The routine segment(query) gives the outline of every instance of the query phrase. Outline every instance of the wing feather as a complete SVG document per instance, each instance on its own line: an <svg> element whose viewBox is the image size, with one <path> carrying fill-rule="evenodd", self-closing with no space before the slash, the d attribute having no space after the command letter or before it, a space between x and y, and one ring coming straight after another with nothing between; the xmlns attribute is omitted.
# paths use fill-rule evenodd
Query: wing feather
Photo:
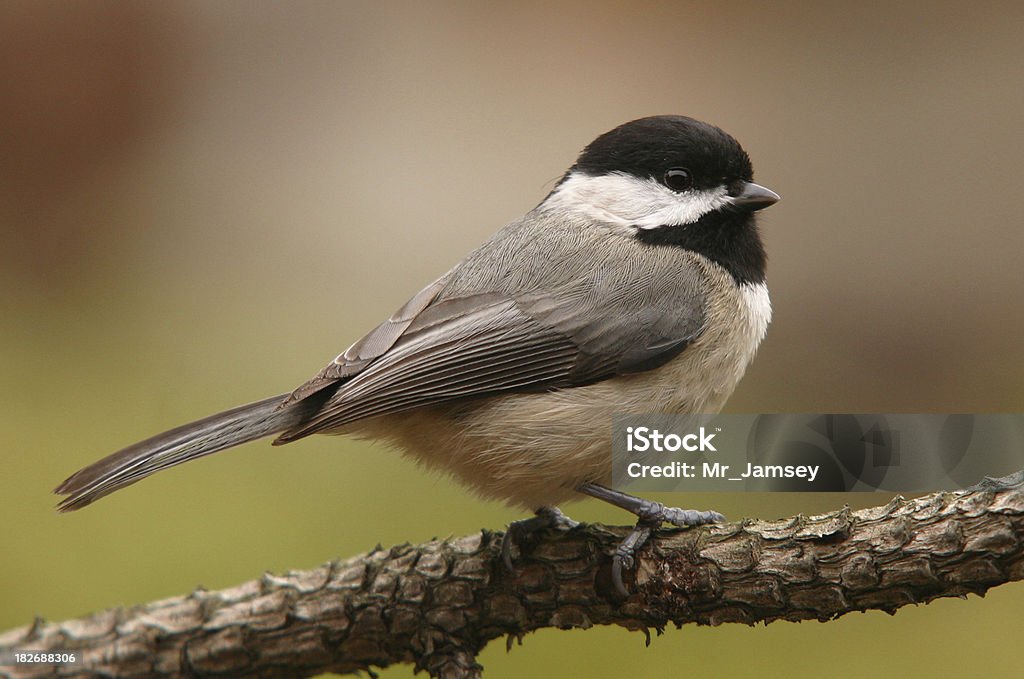
<svg viewBox="0 0 1024 679"><path fill-rule="evenodd" d="M361 419L476 395L514 390L543 389L568 385L568 377L578 357L579 350L571 339L546 327L520 310L514 302L507 300L497 303L488 300L483 307L441 323L429 323L425 331L412 333L357 375L346 381L319 412L301 426L278 437L282 442L330 429Z"/></svg>
<svg viewBox="0 0 1024 679"><path fill-rule="evenodd" d="M355 344L292 394L294 401L330 387L334 390L316 413L281 435L275 443L282 443L314 433L334 431L354 421L456 400L514 391L539 391L585 385L623 374L653 369L682 352L702 332L705 310L699 260L693 254L626 241L611 250L599 241L605 234L589 225L539 224L537 214L508 228L416 296L393 316ZM580 249L605 255L606 261L580 255Z"/></svg>

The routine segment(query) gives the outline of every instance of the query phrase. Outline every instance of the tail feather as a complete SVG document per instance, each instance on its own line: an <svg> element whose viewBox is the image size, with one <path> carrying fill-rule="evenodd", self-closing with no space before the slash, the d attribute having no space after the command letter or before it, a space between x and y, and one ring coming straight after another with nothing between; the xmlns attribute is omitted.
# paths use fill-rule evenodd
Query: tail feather
<svg viewBox="0 0 1024 679"><path fill-rule="evenodd" d="M302 401L282 407L287 393L249 404L237 407L173 429L118 451L76 472L56 488L54 492L66 496L57 507L59 511L65 512L79 509L106 495L159 471L224 449L281 432L296 425L308 416L315 404Z"/></svg>

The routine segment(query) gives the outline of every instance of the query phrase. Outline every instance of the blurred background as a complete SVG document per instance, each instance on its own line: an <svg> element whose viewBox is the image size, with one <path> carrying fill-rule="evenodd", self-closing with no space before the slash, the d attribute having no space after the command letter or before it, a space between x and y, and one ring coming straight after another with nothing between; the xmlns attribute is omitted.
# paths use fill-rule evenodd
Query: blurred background
<svg viewBox="0 0 1024 679"><path fill-rule="evenodd" d="M188 420L295 387L507 221L536 205L586 142L623 121L655 113L682 113L713 122L738 137L753 158L758 180L784 197L762 216L775 318L760 354L727 408L733 412L1018 412L1024 409L1024 283L1019 198L1024 143L1024 6L1019 3L627 3L232 3L8 2L0 4L0 372L0 517L0 629L26 624L36 615L55 620L250 579L269 569L305 568L384 545L501 527L520 513L476 499L447 480L428 476L389 450L341 439L317 438L279 449L260 442L159 475L73 515L57 516L50 489L74 470L124 445ZM615 628L533 634L509 654L496 642L480 658L490 677L538 676L570 665L574 676L653 676L681 670L704 677L1013 674L1024 586L1015 583L979 597L817 623L672 630L645 649L642 635ZM886 495L720 495L661 497L678 504L764 518L883 503ZM628 516L591 500L566 508L577 519L624 524ZM381 673L386 677L412 676L407 665Z"/></svg>

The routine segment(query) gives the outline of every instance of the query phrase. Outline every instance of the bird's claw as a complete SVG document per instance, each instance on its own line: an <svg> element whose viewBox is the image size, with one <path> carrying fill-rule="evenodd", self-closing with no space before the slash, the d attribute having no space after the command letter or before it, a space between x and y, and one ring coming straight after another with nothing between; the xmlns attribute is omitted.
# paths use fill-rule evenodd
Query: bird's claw
<svg viewBox="0 0 1024 679"><path fill-rule="evenodd" d="M514 567L512 561L512 546L522 538L546 529L569 530L577 527L580 523L567 516L556 507L549 507L545 506L538 509L535 516L510 523L502 539L501 550L501 558L508 572L514 572Z"/></svg>
<svg viewBox="0 0 1024 679"><path fill-rule="evenodd" d="M640 519L632 531L617 547L613 555L612 566L612 578L614 587L621 597L626 598L630 595L623 582L623 572L633 570L636 552L646 544L653 530L663 523L668 523L683 528L723 522L725 518L722 514L712 511L687 510L666 506L658 502L643 501L647 503L637 513Z"/></svg>
<svg viewBox="0 0 1024 679"><path fill-rule="evenodd" d="M628 536L617 546L613 555L612 566L612 577L615 588L622 598L628 597L628 593L623 582L622 575L624 570L632 570L635 564L635 555L637 550L645 544L654 528L654 525L641 521L634 528Z"/></svg>

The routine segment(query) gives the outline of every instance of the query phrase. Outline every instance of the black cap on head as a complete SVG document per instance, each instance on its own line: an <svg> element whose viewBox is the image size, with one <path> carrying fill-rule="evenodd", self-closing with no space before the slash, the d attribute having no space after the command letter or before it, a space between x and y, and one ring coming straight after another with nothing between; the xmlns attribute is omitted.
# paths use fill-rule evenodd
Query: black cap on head
<svg viewBox="0 0 1024 679"><path fill-rule="evenodd" d="M673 168L686 168L692 173L695 187L707 188L738 180L751 181L752 169L749 157L736 140L718 127L685 116L673 115L662 115L638 119L621 125L597 138L583 150L570 172L576 171L595 176L617 172L630 174L639 177L661 179L667 170Z"/></svg>

